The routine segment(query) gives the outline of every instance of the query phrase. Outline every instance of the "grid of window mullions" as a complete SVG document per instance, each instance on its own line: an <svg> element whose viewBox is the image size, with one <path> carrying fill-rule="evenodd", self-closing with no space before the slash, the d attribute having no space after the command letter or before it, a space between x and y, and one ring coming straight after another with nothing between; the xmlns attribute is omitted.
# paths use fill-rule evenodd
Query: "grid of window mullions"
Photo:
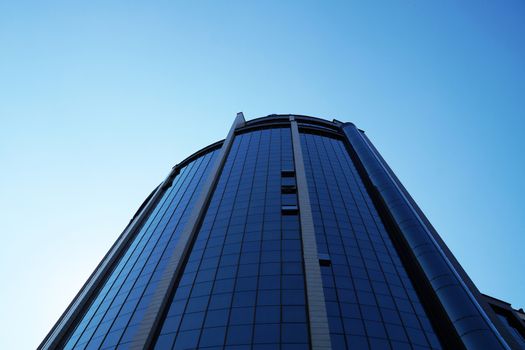
<svg viewBox="0 0 525 350"><path fill-rule="evenodd" d="M313 176L309 176L312 208L326 208L323 213L318 209L318 214L323 225L317 224L316 234L317 234L319 253L326 254L331 254L324 231L331 228L326 224L335 220L335 212L331 217L327 217L327 207L333 203L323 203L318 192L328 193L327 185L322 180L324 174L322 174L321 165L314 162L313 157L319 163L319 156L315 153L311 138L307 135L303 135L302 142L305 155L305 168L311 171ZM331 325L330 330L332 334L332 344L336 349L342 344L346 348L350 348L346 341L334 341L334 336L333 315L328 307L328 314ZM322 268L324 286L326 294L326 285L335 286L333 275L326 275L326 268ZM359 316L362 320L362 313L358 308ZM336 259L331 263L337 264ZM336 292L335 298L338 297ZM314 175L316 171L318 174Z"/></svg>
<svg viewBox="0 0 525 350"><path fill-rule="evenodd" d="M308 347L305 305L295 306L286 306L288 313L282 314L280 301L274 306L262 306L269 294L288 301L291 295L300 295L299 300L304 300L304 277L290 274L287 282L280 272L279 262L277 276L267 276L265 270L276 263L266 263L262 260L272 256L283 262L290 258L297 259L300 270L296 273L302 274L302 255L297 216L294 221L297 227L291 240L279 241L280 233L275 237L278 241L261 239L261 231L267 225L272 225L273 220L279 220L275 230L280 231L280 177L281 167L293 168L290 133L289 129L260 131L238 137L232 149L244 152L246 146L251 146L241 162L238 154L230 155L227 162L181 280L157 344L157 349L191 347L215 345L220 347L231 342L244 344L252 338L255 347L262 330L274 330L272 336L279 338L275 342L279 343L281 327L286 334L285 342L290 341L303 342L303 346ZM214 305L214 295L209 295L219 287L217 296L221 297L229 294L221 294L230 277L233 283L227 290L243 295L244 287L238 283L254 282L248 290L254 290L253 306L244 307L234 304L232 308L226 309ZM221 275L219 261L230 256L235 258L231 276ZM209 294L203 307L207 314L190 309L195 291L197 296ZM240 256L230 255L228 239L241 234L238 247L243 250ZM208 327L208 320L213 320L219 313L228 318L221 323L229 327ZM278 311L277 319L268 324L264 322L262 310ZM279 324L282 317L290 317L290 309L300 313L302 319L287 321L297 323ZM200 272L212 271L207 277L211 284L199 282ZM282 282L289 289L293 281L295 290L279 290ZM223 236L212 234L217 228L229 233ZM190 328L185 326L185 320L196 320L197 315L199 324L190 323ZM247 261L251 251L257 252L255 261ZM257 269L255 279L248 277L253 266ZM180 342L186 341L186 335L194 335L192 344ZM272 287L266 282L277 281L278 285ZM247 310L246 315L240 316L238 311ZM232 177L231 172L238 173L240 168L241 174ZM294 244L289 251L282 250L286 247L290 248L290 243ZM272 245L276 247L275 255L271 250ZM203 265L213 268L202 270ZM227 177L229 182L225 185L223 181ZM292 339L296 329L297 339ZM250 221L256 225L250 228ZM237 167L233 170L231 162ZM213 254L208 255L210 247ZM218 342L211 345L212 340Z"/></svg>
<svg viewBox="0 0 525 350"><path fill-rule="evenodd" d="M161 235L148 259L153 261L156 265L152 271L145 276L150 276L145 286L142 290L141 300L136 306L126 328L126 333L122 334L124 331L123 327L114 324L110 329L106 339L102 345L102 349L110 348L119 343L124 344L130 341L136 330L156 287L157 283L163 274L165 268L170 254L173 250L186 223L194 202L200 190L200 186L207 176L209 168L213 161L215 153L209 154L210 158L206 160L204 168L199 172L201 176L196 176L196 181L192 182L185 192L188 196L188 201L186 205L177 207L173 212L172 217L178 218L177 221L170 220L167 225L163 230ZM120 316L115 320L115 324L119 320Z"/></svg>
<svg viewBox="0 0 525 350"><path fill-rule="evenodd" d="M133 291L133 287L141 288L141 286L137 284L139 276L151 252L151 248L155 243L156 233L159 233L158 227L164 227L164 223L168 221L173 211L172 210L174 203L177 207L182 199L182 195L177 202L177 195L166 212L166 213L153 229L149 238L141 253L140 257L135 263L126 279L124 280L124 284L129 283L130 291L124 291L124 297L131 302L127 303L133 307L138 303L138 298L129 298L129 297ZM97 339L100 343L107 330L105 327L99 327L101 335L97 337L97 332L92 337L91 343L87 345L92 347L93 339ZM107 323L113 322L116 315L106 313L104 317L108 320ZM122 311L122 305L117 305L112 308L118 313ZM192 181L194 173L187 177L187 181ZM113 300L111 305L115 305L117 300ZM179 194L183 195L186 193L179 190ZM104 324L103 319L100 323L101 326ZM202 162L200 162L199 167L202 166ZM124 307L125 312L129 310ZM120 289L115 292L119 293ZM181 185L184 186L184 181Z"/></svg>
<svg viewBox="0 0 525 350"><path fill-rule="evenodd" d="M200 186L204 181L209 171L209 167L213 164L215 153L213 153L212 158L207 164L206 168L193 189L187 191L193 193L187 206L185 207L178 223L173 229L169 228L168 231L173 231L172 236L167 235L163 236L156 246L160 255L160 259L151 278L147 287L143 293L141 303L137 305L134 313L126 329L126 333L121 337L119 342L118 334L118 330L115 330L116 336L112 342L105 341L105 346L109 348L118 342L123 345L130 341L132 337L135 333L151 296L152 296L157 283L163 275L166 266L171 253L175 248L178 242L178 239L186 223L194 204L200 190Z"/></svg>
<svg viewBox="0 0 525 350"><path fill-rule="evenodd" d="M404 332L408 340L416 344L423 343L425 337L428 345L433 348L441 348L439 341L429 321L410 280L398 256L395 248L387 235L386 230L377 212L374 207L370 197L366 194L366 190L359 176L355 167L348 156L344 156L347 152L342 143L331 143L332 150L340 160L344 171L352 174L352 180L358 189L362 199L361 205L362 209L367 208L375 224L376 235L386 249L379 255L379 246L374 246L375 251L374 253L380 264L377 264L386 277L396 274L399 278L388 282L387 287L391 295L402 298L405 302L402 309L400 306L401 301L394 306L400 315L404 312L409 312L413 314L417 320L417 324L412 327L405 324ZM416 328L420 331L419 336L414 335L412 328ZM399 293L399 287L404 289L404 294ZM373 239L370 240L375 243Z"/></svg>
<svg viewBox="0 0 525 350"><path fill-rule="evenodd" d="M363 208L364 200L358 205L356 202L355 193L352 192L352 202L354 203L350 204L351 208L347 207L347 205L342 198L340 199L344 206L344 209L348 212L353 211L359 213L359 221L364 222L363 218L364 212L363 214L364 206ZM334 170L330 164L323 164L323 169L331 169L331 171L326 171L325 178L332 180L336 185L337 189L334 193L341 193L340 186L338 182L342 180L348 181L348 177L343 177L329 176L333 174ZM326 149L326 143L329 143L333 147L333 143L326 140L315 139L315 144L318 149L323 148L325 154L329 152ZM357 247L361 253L360 256L361 259L366 262L367 260L363 253L362 254L364 248L360 246L358 239L357 241ZM377 259L376 251L370 250L368 257L372 256ZM384 317L380 314L380 322L385 323ZM366 271L366 276L370 281L370 275L367 268ZM373 335L368 334L366 326L365 328L365 333L369 338ZM374 295L375 302L379 305L378 298ZM363 224L363 229L367 232L367 227ZM350 222L350 226L356 225L354 223L353 225L351 220ZM405 333L405 337L408 335L402 330L403 333ZM332 147L332 152L336 151ZM379 270L383 271L379 266ZM338 227L339 231L340 229L339 225ZM341 159L338 160L341 162ZM352 179L355 181L355 178ZM361 195L363 194L359 192ZM336 282L334 279L334 283ZM335 194L328 194L333 195ZM361 315L362 318L362 312Z"/></svg>
<svg viewBox="0 0 525 350"><path fill-rule="evenodd" d="M235 196L238 192L239 188L239 179L241 175L237 176L232 175L236 168L241 168L246 158L248 152L243 152L243 144L248 143L249 145L250 138L239 137L234 142L232 149L236 151L234 155L230 155L227 162L224 167L223 174L217 187L211 203L208 209L208 213L206 217L210 222L211 229L206 236L199 235L199 239L194 246L187 265L184 272L198 272L203 260L208 257L204 255L205 250L210 242L209 238L211 230L219 228L227 230L231 217L227 219L217 220L232 210ZM200 296L194 290L196 284L189 284L194 282L198 275L197 274L185 275L179 284L179 289L177 292L180 296L180 288L189 285L188 292L184 297L195 296ZM179 333L182 323L181 319L174 332ZM232 183L237 185L234 191L227 191ZM224 205L224 200L231 200L231 207ZM189 303L185 303L182 314L186 313ZM201 228L201 233L207 225L206 221ZM175 347L175 339L172 340L171 345ZM188 280L187 276L191 276L192 280ZM240 163L238 157L243 160ZM206 307L209 308L209 300ZM191 267L193 262L194 268ZM214 205L216 201L219 203ZM157 348L160 346L158 342ZM201 244L205 246L200 247ZM164 324L169 325L169 323Z"/></svg>
<svg viewBox="0 0 525 350"><path fill-rule="evenodd" d="M358 192L361 196L359 206L357 203L356 194L352 192L352 199L353 203L349 205L352 208L346 207L348 206L343 199L343 204L347 212L355 210L359 213L360 221L364 223L363 215L371 215L371 212L368 207L367 214L363 213L366 207L364 205L365 203L361 189L360 187ZM371 229L367 228L363 223L363 228L366 232L371 242L375 239L370 234ZM348 177L341 178L334 176L336 181L335 182L339 189L339 185L338 181L343 179L347 182L346 186L351 186L348 182ZM377 260L379 260L375 250L369 250L368 256L373 257ZM318 147L324 147L327 153L326 146L327 140L323 141L323 145L319 145L320 140L316 140L316 143L318 143ZM385 273L384 272L380 264L376 264L379 266L375 266L381 273ZM358 249L362 252L366 251L364 247L360 246L358 239ZM385 320L382 314L380 312L380 322L385 324ZM366 260L365 254L360 254L366 266L367 258ZM374 298L377 305L380 305L377 297L374 293ZM366 269L368 279L371 280L369 269ZM328 144L332 147L332 152L334 152L333 145L332 141ZM407 336L406 332L403 330L401 330L405 337ZM357 184L354 177L352 176L353 181L354 179L354 185L358 185ZM382 237L378 237L380 241L384 244ZM387 286L390 292L390 286ZM332 168L332 174L334 171ZM365 326L365 331L367 331L366 328Z"/></svg>
<svg viewBox="0 0 525 350"><path fill-rule="evenodd" d="M395 252L378 217L350 160L342 142L329 138L305 134L302 138L302 143L307 155L307 172L311 173L309 177L313 203L314 215L319 218L316 227L319 243L320 253L331 253L333 267L323 267L323 278L328 299L335 299L338 309L336 313L333 308L328 307L334 347L348 347L357 346L363 348L370 346L392 346L382 338L387 338L386 333L381 324L386 325L389 337L392 329L402 333L401 339L407 340L409 335L403 327L389 325L383 315L383 310L378 313L376 307L372 308L366 305L359 305L354 312L354 323L344 322L345 333L347 326L363 330L359 332L351 331L349 333L364 334L361 338L351 336L341 337L336 333L343 333L343 323L335 316L342 315L340 298L348 299L347 295L340 295L341 286L356 288L352 283L360 281L370 288L370 282L379 274L387 276L391 273L396 273L409 282L397 256L386 255ZM336 232L341 232L342 227L356 235L355 246L347 247ZM374 326L364 318L371 318L367 313L371 310L375 310L378 317ZM402 273L398 271L383 271L384 262L401 269ZM393 295L391 285L399 282L392 280L384 284L389 295ZM371 293L373 297L371 304L382 306L375 293ZM336 276L338 268L345 272L341 277ZM360 300L359 294L351 296L353 299ZM351 275L355 270L360 272L358 276ZM335 293L331 293L327 286L334 288ZM344 192L342 188L352 188L353 190ZM347 340L357 341L353 344L347 344ZM349 294L352 289L346 289L344 293ZM431 343L439 347L434 338ZM417 314L413 307L410 312ZM416 339L415 343L421 343L420 339ZM328 300L327 306L333 306ZM416 310L419 315L423 310ZM342 196L343 192L350 195ZM413 290L409 295L414 296ZM428 345L425 339L423 344ZM377 251L384 253L379 255Z"/></svg>
<svg viewBox="0 0 525 350"><path fill-rule="evenodd" d="M234 207L235 209L235 205L244 206L243 202L235 200L238 198L249 198L246 202L248 205L252 196L252 189L255 179L254 177L251 183L247 182L243 183L239 180L237 189L233 199ZM253 148L248 148L244 161L239 179L240 180L245 172L250 172L250 165L246 165L246 160L251 158L259 160L258 155L258 148L257 151ZM230 214L227 230L235 230L235 226L243 227L246 228L246 223L242 224L242 221L235 225L237 223L232 220L234 216ZM260 139L259 135L251 134L247 143L250 144L253 138L253 142L257 144L260 148ZM237 285L239 273L239 269L237 269L233 285L234 290ZM201 336L199 340L199 344L206 341L201 332ZM232 313L230 312L228 316L228 323L231 323ZM240 264L241 257L240 254L236 264ZM244 235L241 239L241 246L243 245ZM240 220L242 220L243 215L239 215ZM248 208L247 214L250 215L250 211ZM225 247L223 245L221 255ZM252 166L255 167L255 162ZM252 321L254 317L252 314Z"/></svg>
<svg viewBox="0 0 525 350"><path fill-rule="evenodd" d="M147 230L155 219L159 218L159 213L164 213L171 200L177 191L175 189L180 188L181 179L185 178L188 168L184 168L174 181L172 187L164 194L162 198L141 228L139 232L120 260L117 266L113 271L93 302L87 312L77 326L74 332L64 347L67 349L73 348L82 334L84 333L86 326L92 323L96 325L100 319L101 316L94 319L93 316L99 309L101 305L108 297L108 291L110 291L115 283L123 273L124 269L129 266L130 261L134 261L138 255L139 251L137 249L145 240ZM191 164L190 169L195 164Z"/></svg>
<svg viewBox="0 0 525 350"><path fill-rule="evenodd" d="M86 326L75 347L80 348L87 346L91 348L99 346L108 333L108 328L114 324L117 314L123 315L123 310L129 317L140 300L140 287L145 287L149 278L153 272L156 262L147 262L155 245L155 239L166 227L180 205L184 206L193 193L187 191L189 186L194 188L204 173L203 169L206 167L213 155L209 153L186 166L176 178L173 183L165 200L157 205L155 212L150 216L121 261L122 263L112 275L106 285L110 287L105 290L106 294L99 293L103 298L97 308L92 308L94 315L89 323L95 326ZM123 317L117 325L124 327L126 322ZM139 296L135 298L129 298L135 291ZM67 345L67 349L75 344L71 340ZM94 344L94 340L99 341Z"/></svg>
<svg viewBox="0 0 525 350"><path fill-rule="evenodd" d="M152 261L151 272L141 273L138 278L145 277L145 283L143 287L135 285L131 291L137 290L140 295L140 301L137 303L131 303L132 313L123 312L122 310L107 333L107 337L101 347L103 349L112 347L119 342L124 343L130 341L135 332L159 280L163 273L167 260L165 253L172 250L178 239L193 205L193 203L199 191L199 186L206 176L208 168L213 160L213 154L209 154L203 157L203 165L192 179L185 191L180 203L173 211L170 219L162 230L149 256L147 261ZM121 320L122 325L117 321ZM125 325L126 320L130 321ZM131 314L131 318L127 316Z"/></svg>

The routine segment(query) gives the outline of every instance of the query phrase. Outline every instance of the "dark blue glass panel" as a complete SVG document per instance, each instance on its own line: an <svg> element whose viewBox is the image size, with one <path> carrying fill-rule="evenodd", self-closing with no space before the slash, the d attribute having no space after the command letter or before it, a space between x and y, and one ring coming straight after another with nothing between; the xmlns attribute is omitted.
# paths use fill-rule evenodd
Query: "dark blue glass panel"
<svg viewBox="0 0 525 350"><path fill-rule="evenodd" d="M83 316L65 345L66 349L83 349L110 348L123 341L123 335L126 329L135 329L140 320L166 264L168 255L173 249L186 222L195 200L200 192L200 185L206 178L209 170L214 161L217 151L212 151L186 165L175 178L170 188L166 190L162 197L127 249ZM163 342L170 342L169 337L164 337Z"/></svg>
<svg viewBox="0 0 525 350"><path fill-rule="evenodd" d="M302 247L298 215L283 215L280 208L284 204L297 204L296 194L281 193L282 170L294 170L290 128L282 129L260 130L236 136L183 272L156 345L156 349L166 349L167 338L174 349L192 348L243 349L279 349L282 342L298 348L308 348L309 340L306 313ZM189 341L184 322L172 321L177 316L184 320L189 316L193 327L201 324L201 314L205 314L199 336L192 334Z"/></svg>
<svg viewBox="0 0 525 350"><path fill-rule="evenodd" d="M404 344L410 348L427 349L440 347L424 310L386 230L342 141L319 135L301 134L305 165L319 254L330 259L330 266L321 266L327 310L333 347L338 349L351 348L363 349L372 348L403 348Z"/></svg>

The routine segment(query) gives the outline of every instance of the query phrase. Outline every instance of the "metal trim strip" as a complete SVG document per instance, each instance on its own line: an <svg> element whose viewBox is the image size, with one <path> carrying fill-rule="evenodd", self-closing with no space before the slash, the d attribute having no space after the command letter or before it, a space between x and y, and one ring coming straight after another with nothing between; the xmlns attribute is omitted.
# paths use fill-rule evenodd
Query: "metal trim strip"
<svg viewBox="0 0 525 350"><path fill-rule="evenodd" d="M290 117L291 124L292 140L299 207L299 213L301 229L304 261L309 324L312 349L316 350L327 349L331 349L331 342L321 272L311 206L310 201L301 143L298 125L293 116Z"/></svg>
<svg viewBox="0 0 525 350"><path fill-rule="evenodd" d="M385 189L381 187L379 177L386 181L390 191L396 191L391 195L399 197L389 201L385 199L385 203L412 249L425 274L432 273L428 264L428 254L440 257L452 274L451 275L462 288L451 292L463 290L464 294L454 293L454 301L451 296L447 296L441 291L453 288L455 284L448 284L440 287L440 291L435 290L439 300L443 303L446 301L458 304L457 298L464 298L465 303L469 301L475 306L479 316L485 322L492 333L493 337L486 333L484 337L479 333L484 329L475 329L477 334L474 338L468 337L474 330L461 322L474 315L452 316L450 309L443 305L462 341L467 349L477 349L481 345L497 348L510 349L475 298L465 284L437 242L404 194L386 169L383 163L378 158L355 125L351 123L342 124L342 129L348 141L362 162L372 183L377 187L379 192L384 195ZM425 237L412 231L418 229L407 220L399 221L399 216L393 210L393 201L409 209L408 215L412 216L411 221L415 219L425 233ZM366 151L375 165L365 162L366 155L362 153ZM430 280L432 285L439 279ZM433 264L433 270L439 268ZM423 256L427 254L427 261ZM431 248L435 249L435 255ZM430 240L426 243L425 238Z"/></svg>
<svg viewBox="0 0 525 350"><path fill-rule="evenodd" d="M226 138L200 195L196 202L193 210L174 250L167 264L165 272L159 281L157 287L140 324L137 332L133 340L129 345L131 349L144 349L153 347L155 339L166 313L179 276L183 271L184 266L196 236L210 200L220 176L235 137L235 130L244 125L245 122L243 113L238 113Z"/></svg>
<svg viewBox="0 0 525 350"><path fill-rule="evenodd" d="M42 342L37 349L55 349L60 348L62 343L70 330L80 316L84 314L86 308L95 296L102 283L111 271L133 239L145 220L149 215L169 186L165 186L173 181L173 178L180 172L180 167L176 166L154 191L150 198L149 202L141 207L109 250L65 311Z"/></svg>

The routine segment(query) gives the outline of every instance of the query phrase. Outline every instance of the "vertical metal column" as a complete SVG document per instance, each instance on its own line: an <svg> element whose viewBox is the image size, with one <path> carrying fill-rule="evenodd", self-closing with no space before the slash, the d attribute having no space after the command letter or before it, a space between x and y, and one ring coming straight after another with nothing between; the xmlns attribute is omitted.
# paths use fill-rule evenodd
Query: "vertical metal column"
<svg viewBox="0 0 525 350"><path fill-rule="evenodd" d="M365 140L361 132L352 123L346 123L341 126L344 134L365 170L370 181L380 194L389 213L395 222L404 239L412 251L418 264L425 275L463 344L466 349L510 349L457 272L416 211L392 177Z"/></svg>
<svg viewBox="0 0 525 350"><path fill-rule="evenodd" d="M206 181L202 186L202 192L196 201L193 209L177 244L168 262L164 273L158 284L150 303L146 311L135 336L130 346L131 349L141 349L152 348L154 344L154 336L159 327L163 317L163 311L169 307L170 300L170 296L176 286L177 279L183 270L185 260L190 252L192 244L198 231L200 223L207 210L207 205L213 193L234 140L235 136L235 130L239 127L243 126L245 122L243 113L238 113L230 130L223 144L215 162Z"/></svg>
<svg viewBox="0 0 525 350"><path fill-rule="evenodd" d="M292 140L298 197L304 261L307 299L310 333L312 349L316 350L321 349L331 349L331 342L322 280L312 213L306 176L300 136L297 123L294 117L290 116Z"/></svg>
<svg viewBox="0 0 525 350"><path fill-rule="evenodd" d="M82 315L87 307L95 296L101 285L106 279L108 274L112 271L114 265L120 258L129 244L136 235L142 224L149 215L165 192L170 186L173 180L180 170L176 165L167 177L154 191L147 202L138 211L96 268L87 281L46 337L39 346L38 349L55 349L59 347L70 330L71 326L76 322L78 317Z"/></svg>

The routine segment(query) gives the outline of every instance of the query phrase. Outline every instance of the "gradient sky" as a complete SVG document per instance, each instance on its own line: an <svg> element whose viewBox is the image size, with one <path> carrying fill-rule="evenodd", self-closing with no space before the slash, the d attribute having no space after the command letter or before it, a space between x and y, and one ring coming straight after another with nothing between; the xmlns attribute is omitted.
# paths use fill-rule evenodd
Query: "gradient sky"
<svg viewBox="0 0 525 350"><path fill-rule="evenodd" d="M412 1L308 2L276 1L252 2L98 1L0 1L0 246L0 349L33 349L51 328L144 199L176 163L197 150L225 136L237 111L243 111L248 119L275 113L295 113L353 122L366 131L482 292L511 302L515 307L525 307L524 247L525 243L525 138L525 4L521 1Z"/></svg>

